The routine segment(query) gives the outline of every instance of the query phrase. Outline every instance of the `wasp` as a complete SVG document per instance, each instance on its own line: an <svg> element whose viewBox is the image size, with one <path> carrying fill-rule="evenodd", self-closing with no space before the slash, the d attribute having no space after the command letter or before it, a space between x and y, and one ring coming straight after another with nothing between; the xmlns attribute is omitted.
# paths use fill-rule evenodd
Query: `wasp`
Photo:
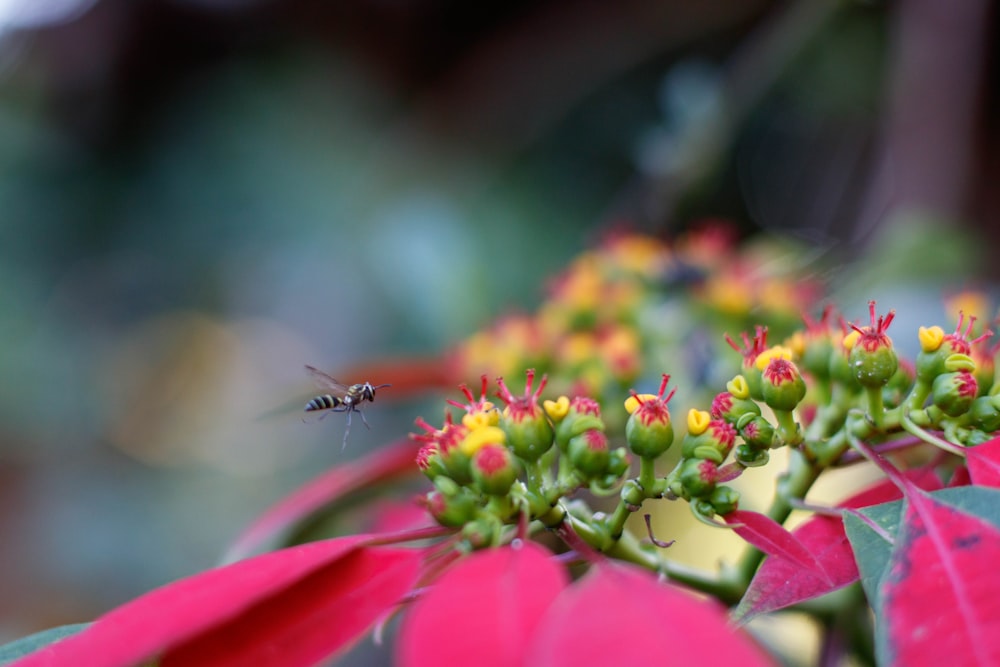
<svg viewBox="0 0 1000 667"><path fill-rule="evenodd" d="M342 448L346 446L351 423L352 413L359 413L365 426L369 428L368 422L359 407L365 402L374 402L376 390L391 386L390 384L373 385L369 382L345 385L323 372L313 367L306 365L306 369L318 386L330 392L313 398L306 405L303 411L308 412L328 410L332 412L347 412L347 421Z"/></svg>

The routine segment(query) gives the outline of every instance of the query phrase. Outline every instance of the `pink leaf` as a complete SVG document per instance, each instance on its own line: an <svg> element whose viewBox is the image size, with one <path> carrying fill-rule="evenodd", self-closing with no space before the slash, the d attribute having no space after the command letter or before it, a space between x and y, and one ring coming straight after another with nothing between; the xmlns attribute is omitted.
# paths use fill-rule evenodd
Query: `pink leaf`
<svg viewBox="0 0 1000 667"><path fill-rule="evenodd" d="M1000 550L1000 531L993 524L943 503L924 493L908 493L902 523L893 548L891 564L881 586L881 614L886 623L884 639L880 652L886 664L915 666L957 664L986 666L1000 664L1000 582L996 576L996 560Z"/></svg>
<svg viewBox="0 0 1000 667"><path fill-rule="evenodd" d="M672 584L658 583L654 575L631 566L607 563L594 568L583 579L564 591L551 607L538 626L535 639L523 664L551 667L575 667L579 665L642 665L651 664L696 665L739 665L743 667L773 664L769 657L744 634L728 626L725 609L716 602L699 598Z"/></svg>
<svg viewBox="0 0 1000 667"><path fill-rule="evenodd" d="M970 477L973 483L981 486L1000 487L1000 438L995 438L987 442L968 449L967 454L967 463Z"/></svg>
<svg viewBox="0 0 1000 667"><path fill-rule="evenodd" d="M829 582L829 577L813 553L808 550L793 534L772 519L763 514L742 510L737 510L725 516L726 522L734 525L733 530L745 540L761 551L769 555L782 558L804 569L822 581Z"/></svg>
<svg viewBox="0 0 1000 667"><path fill-rule="evenodd" d="M262 667L309 665L350 645L405 594L416 580L422 553L416 550L363 547L369 537L355 536L307 544L267 554L195 575L155 590L110 612L80 632L29 655L14 664L20 667L73 665L77 667L129 667L159 658L162 664L193 666L251 664Z"/></svg>
<svg viewBox="0 0 1000 667"><path fill-rule="evenodd" d="M232 545L224 558L225 562L232 562L257 552L264 543L287 530L313 513L356 491L377 483L383 483L413 473L417 470L415 463L416 446L409 440L400 440L353 462L334 468L310 482L272 507L259 517Z"/></svg>
<svg viewBox="0 0 1000 667"><path fill-rule="evenodd" d="M500 548L475 553L461 561L438 580L405 616L398 641L398 662L405 667L475 664L479 667L494 667L522 665L527 643L537 623L551 603L566 585L567 575L544 548L528 542L520 548Z"/></svg>
<svg viewBox="0 0 1000 667"><path fill-rule="evenodd" d="M825 579L787 559L776 556L767 558L756 573L747 591L733 615L734 619L744 623L759 614L784 608L797 603L817 597L857 581L859 574L854 554L845 532L842 520L838 517L815 515L791 532L801 544L814 555L826 575ZM903 495L891 480L883 480L839 503L838 507L855 509L897 500ZM942 485L932 467L910 470L905 475L919 487L929 490L940 489Z"/></svg>

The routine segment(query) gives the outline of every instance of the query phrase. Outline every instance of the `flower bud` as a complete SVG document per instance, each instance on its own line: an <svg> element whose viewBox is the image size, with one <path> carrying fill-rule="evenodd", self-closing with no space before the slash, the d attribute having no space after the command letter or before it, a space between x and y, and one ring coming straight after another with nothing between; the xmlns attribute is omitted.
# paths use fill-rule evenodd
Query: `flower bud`
<svg viewBox="0 0 1000 667"><path fill-rule="evenodd" d="M762 376L762 397L765 403L774 410L790 412L802 401L806 392L806 386L796 365L790 360L779 357L773 357L764 369Z"/></svg>
<svg viewBox="0 0 1000 667"><path fill-rule="evenodd" d="M688 433L682 440L682 457L690 458L710 459L717 463L722 463L735 444L736 431L733 425L720 419L710 421L706 428L699 434Z"/></svg>
<svg viewBox="0 0 1000 667"><path fill-rule="evenodd" d="M534 369L528 369L524 396L514 398L501 377L497 379L499 390L497 394L507 405L500 419L500 426L506 434L508 445L515 455L526 461L535 461L551 447L554 441L554 432L543 409L538 403L538 399L548 380L544 375L537 390L532 393L532 387L535 374Z"/></svg>
<svg viewBox="0 0 1000 667"><path fill-rule="evenodd" d="M437 479L439 475L444 475L460 484L467 484L471 479L469 471L469 454L465 453L461 446L470 431L462 425L453 423L451 413L447 413L445 423L441 429L436 429L421 418L416 419L416 424L425 430L424 434L410 434L411 439L423 443L417 458L418 466L432 479Z"/></svg>
<svg viewBox="0 0 1000 667"><path fill-rule="evenodd" d="M966 413L971 407L978 394L978 386L974 376L969 370L940 374L934 381L932 391L933 404L950 417L957 417Z"/></svg>
<svg viewBox="0 0 1000 667"><path fill-rule="evenodd" d="M771 423L766 419L760 416L752 417L744 416L737 425L740 435L748 445L757 450L761 450L770 448L774 442L775 431Z"/></svg>
<svg viewBox="0 0 1000 667"><path fill-rule="evenodd" d="M741 333L743 344L742 349L727 333L724 338L729 345L743 356L742 373L749 391L749 396L756 400L761 400L761 369L756 366L757 357L767 349L767 328L759 325L755 329L755 334L752 340L746 332Z"/></svg>
<svg viewBox="0 0 1000 667"><path fill-rule="evenodd" d="M898 359L890 339L885 333L896 315L891 309L887 315L876 318L875 301L869 301L871 324L863 328L853 324L850 326L859 334L850 351L848 361L858 382L864 387L881 387L888 383L898 368Z"/></svg>
<svg viewBox="0 0 1000 667"><path fill-rule="evenodd" d="M474 519L479 509L478 503L470 490L456 487L454 494L447 494L438 489L430 492L424 497L424 503L428 511L440 525L452 527L459 527Z"/></svg>
<svg viewBox="0 0 1000 667"><path fill-rule="evenodd" d="M516 460L511 452L502 443L490 442L478 449L471 459L471 472L473 480L484 493L497 496L506 495L517 478L519 470Z"/></svg>
<svg viewBox="0 0 1000 667"><path fill-rule="evenodd" d="M603 431L605 426L600 414L600 406L596 401L588 397L578 396L566 401L566 411L564 416L556 422L555 431L555 440L560 449L565 451L571 439L587 431L594 429ZM551 415L548 404L551 402L546 401L546 411Z"/></svg>
<svg viewBox="0 0 1000 667"><path fill-rule="evenodd" d="M1000 396L992 396L989 395L976 398L973 402L969 412L972 420L972 423L983 431L992 432L1000 430Z"/></svg>
<svg viewBox="0 0 1000 667"><path fill-rule="evenodd" d="M740 495L737 491L728 486L718 486L712 493L708 500L717 514L724 516L736 510L738 506Z"/></svg>
<svg viewBox="0 0 1000 667"><path fill-rule="evenodd" d="M680 469L679 480L685 494L692 498L702 498L708 496L715 490L718 477L718 466L713 460L690 458L683 461Z"/></svg>
<svg viewBox="0 0 1000 667"><path fill-rule="evenodd" d="M802 314L806 324L806 330L802 341L801 364L803 369L817 379L825 379L830 377L830 356L835 353L833 335L829 322L832 312L832 307L828 305L823 311L819 321L812 320L808 315Z"/></svg>
<svg viewBox="0 0 1000 667"><path fill-rule="evenodd" d="M606 436L601 430L593 429L571 438L568 444L568 454L570 461L576 469L583 473L588 478L597 477L606 474L610 461L609 443Z"/></svg>
<svg viewBox="0 0 1000 667"><path fill-rule="evenodd" d="M748 444L743 444L736 447L734 457L739 464L745 467L760 467L766 465L769 461L769 452L765 449L758 449Z"/></svg>
<svg viewBox="0 0 1000 667"><path fill-rule="evenodd" d="M711 406L710 413L713 418L722 419L733 424L737 423L743 415L748 414L760 415L761 411L759 405L755 402L746 398L738 398L728 391L717 394L713 400Z"/></svg>
<svg viewBox="0 0 1000 667"><path fill-rule="evenodd" d="M669 375L664 374L658 395L639 395L634 392L626 402L626 408L631 413L626 425L626 438L629 448L635 455L646 458L656 458L668 450L673 443L674 435L668 404L676 390L672 390L664 399L663 395L669 380Z"/></svg>

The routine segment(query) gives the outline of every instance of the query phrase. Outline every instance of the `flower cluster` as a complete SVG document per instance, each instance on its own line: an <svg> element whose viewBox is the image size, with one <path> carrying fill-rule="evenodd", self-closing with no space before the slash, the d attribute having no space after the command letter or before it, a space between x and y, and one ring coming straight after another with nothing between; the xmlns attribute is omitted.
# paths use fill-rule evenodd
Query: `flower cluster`
<svg viewBox="0 0 1000 667"><path fill-rule="evenodd" d="M739 507L739 493L725 484L748 469L768 465L771 450L789 446L818 471L839 462L857 438L890 440L897 434L914 434L920 440L937 443L940 439L928 431L942 432L953 446L972 445L989 439L1000 425L1000 396L990 376L979 379L973 353L984 358L981 344L991 332L972 337L976 319L961 315L954 333L945 335L940 327L920 328L921 351L914 363L900 358L888 333L895 312L879 315L874 302L868 304L869 324L863 326L840 319L840 329L834 329L832 308L827 307L817 319L805 316L805 325L780 344L768 345L768 327L756 326L753 335L742 333L742 346L727 334L724 339L743 357L742 369L711 402L708 410L692 408L680 433L679 461L667 475L657 475L656 466L676 440L669 404L677 388L668 391L670 376L664 373L657 394L640 394L633 390L622 407L585 394L543 399L547 378L529 369L523 395L515 395L499 377L496 395L506 406L501 410L486 398L488 381L484 375L479 399L462 385L467 402L448 401L466 412L457 426L449 414L440 430L417 421L427 433L412 436L425 444L418 459L435 486L425 502L441 524L464 527L473 544L494 544L504 539L504 526L533 521L550 528L567 524L597 550L613 549L623 533L624 519L650 498L685 499L698 519L708 522L734 513ZM619 508L608 516L593 512L576 502L571 513L563 503L585 486L602 495L620 488ZM631 460L640 464L635 478L626 480ZM620 416L607 421L601 415L614 412ZM621 431L608 426L625 421Z"/></svg>
<svg viewBox="0 0 1000 667"><path fill-rule="evenodd" d="M638 234L611 235L599 248L582 254L550 284L547 298L534 315L509 315L466 340L454 350L449 363L452 377L470 380L482 374L507 377L531 367L547 375L553 388L560 393L585 395L608 401L623 401L629 387L642 378L643 371L680 351L702 323L742 328L751 318L762 319L782 331L789 330L796 314L817 298L819 285L800 276L774 273L776 248L762 244L749 249L738 246L732 229L715 221L679 237L673 244ZM678 310L686 313L683 320L673 317ZM687 374L689 369L674 368L675 373Z"/></svg>

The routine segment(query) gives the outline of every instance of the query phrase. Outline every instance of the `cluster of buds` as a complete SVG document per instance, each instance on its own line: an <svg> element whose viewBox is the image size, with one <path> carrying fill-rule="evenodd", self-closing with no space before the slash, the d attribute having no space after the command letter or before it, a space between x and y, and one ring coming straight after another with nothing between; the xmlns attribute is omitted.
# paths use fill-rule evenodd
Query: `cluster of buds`
<svg viewBox="0 0 1000 667"><path fill-rule="evenodd" d="M609 430L608 423L621 425L621 417L606 422L599 399L584 395L544 400L545 376L536 384L535 372L529 369L523 394L515 395L500 377L495 395L504 403L502 410L488 400L486 376L478 399L463 385L466 402L448 401L465 412L458 424L449 415L439 430L418 419L424 433L412 437L424 443L417 461L436 486L426 502L441 523L474 527L479 542L498 539L500 527L528 518L553 527L572 511L560 502L584 486L602 495L619 488L622 502L611 516L575 512L573 516L593 519L585 531L600 549L620 537L627 516L650 498L686 499L697 517L711 523L715 515L725 516L738 508L739 493L726 484L745 470L769 464L771 449L795 447L812 466L833 466L858 437L887 439L906 430L931 443L936 439L928 430L940 431L955 446L979 444L1000 430L1000 386L992 381L992 357L998 349L976 349L991 332L976 335L974 318L961 316L954 333L946 335L939 326L919 329L921 350L914 364L900 358L888 334L895 312L880 316L870 301L868 326L842 323L838 332L832 325L829 307L818 320L806 319L806 327L779 345L767 345L768 329L759 325L752 335L743 333L741 347L727 334L726 341L744 357L741 370L712 401L710 410L690 409L680 440L680 460L666 476L657 476L655 465L677 440L669 405L676 389L668 390L670 376L663 373L657 394L632 393L624 402L624 432ZM637 477L627 480L631 459L640 463ZM613 447L620 438L627 447Z"/></svg>
<svg viewBox="0 0 1000 667"><path fill-rule="evenodd" d="M410 436L423 444L417 458L420 467L436 487L426 498L426 505L442 525L463 526L476 545L500 540L502 525L516 523L524 517L556 523L562 516L555 508L560 499L587 485L596 490L614 488L629 468L629 458L624 448L611 449L597 401L584 396L541 401L547 378L542 377L535 388L535 370L528 370L524 394L515 396L502 378L497 378L497 396L505 405L501 409L487 398L488 380L483 375L481 394L477 399L464 384L460 387L468 402L448 401L450 405L465 410L460 423L455 423L449 412L441 429L436 429L420 418L416 422L425 432Z"/></svg>

